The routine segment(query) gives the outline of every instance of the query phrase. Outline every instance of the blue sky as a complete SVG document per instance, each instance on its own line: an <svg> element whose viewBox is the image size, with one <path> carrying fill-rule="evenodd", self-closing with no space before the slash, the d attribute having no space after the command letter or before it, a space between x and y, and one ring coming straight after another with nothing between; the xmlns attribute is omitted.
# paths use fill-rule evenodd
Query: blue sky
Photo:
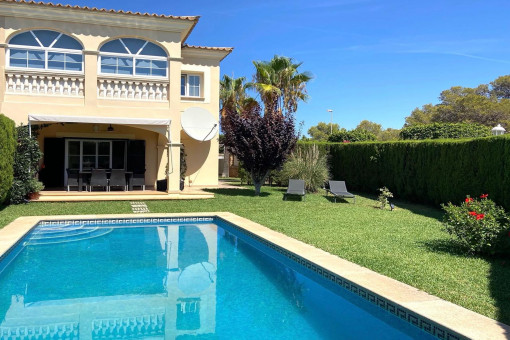
<svg viewBox="0 0 510 340"><path fill-rule="evenodd" d="M304 121L303 132L320 121L329 122L330 117L327 109L333 109L333 122L349 129L353 128L362 120L367 119L381 124L385 127L400 128L413 109L428 103L437 103L440 91L457 85L470 87L489 82L502 75L510 74L510 0L430 0L426 1L392 0L361 0L311 1L307 0L209 1L181 1L153 0L148 2L128 0L90 1L68 1L64 3L174 15L200 15L201 19L187 42L191 44L213 46L233 46L235 51L222 62L222 74L251 77L254 71L252 60L269 60L276 54L292 57L303 63L302 68L314 74L314 78L308 87L310 101L300 104L296 118L298 122Z"/></svg>

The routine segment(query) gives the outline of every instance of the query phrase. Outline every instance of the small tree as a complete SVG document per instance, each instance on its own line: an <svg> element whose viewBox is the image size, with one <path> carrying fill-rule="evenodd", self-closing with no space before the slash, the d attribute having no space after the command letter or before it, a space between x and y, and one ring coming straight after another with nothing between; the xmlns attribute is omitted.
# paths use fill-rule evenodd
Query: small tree
<svg viewBox="0 0 510 340"><path fill-rule="evenodd" d="M225 145L242 163L244 168L250 173L255 189L255 195L259 195L261 187L270 171L281 167L294 148L298 138L295 131L294 116L290 114L284 114L274 105L272 109L268 110L266 105L266 114L262 114L260 104L256 103L242 109L241 114L232 108L226 107L221 122L225 137Z"/></svg>
<svg viewBox="0 0 510 340"><path fill-rule="evenodd" d="M14 158L14 179L9 196L11 204L16 204L23 203L30 193L38 192L44 188L41 182L39 182L36 178L40 168L39 163L42 157L38 142L34 135L30 136L28 126L21 125L17 129L17 146Z"/></svg>

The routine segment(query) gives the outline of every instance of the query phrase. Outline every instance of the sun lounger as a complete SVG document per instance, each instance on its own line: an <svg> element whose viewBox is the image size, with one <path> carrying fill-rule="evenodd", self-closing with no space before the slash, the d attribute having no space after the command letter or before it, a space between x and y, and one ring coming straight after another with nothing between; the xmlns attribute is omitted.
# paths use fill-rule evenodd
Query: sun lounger
<svg viewBox="0 0 510 340"><path fill-rule="evenodd" d="M289 183L288 188L286 193L284 193L284 200L286 200L286 196L289 195L294 195L301 196L304 201L305 193L305 184L304 180L289 179Z"/></svg>
<svg viewBox="0 0 510 340"><path fill-rule="evenodd" d="M328 193L331 193L334 197L336 203L336 197L343 198L353 198L355 204L355 195L352 195L354 194L348 192L346 186L345 181L334 181L330 180L329 183L329 188Z"/></svg>

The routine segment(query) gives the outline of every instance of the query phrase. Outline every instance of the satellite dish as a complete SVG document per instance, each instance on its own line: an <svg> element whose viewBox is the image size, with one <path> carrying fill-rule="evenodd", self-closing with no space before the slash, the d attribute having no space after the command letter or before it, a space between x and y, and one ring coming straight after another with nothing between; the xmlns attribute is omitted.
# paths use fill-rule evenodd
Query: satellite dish
<svg viewBox="0 0 510 340"><path fill-rule="evenodd" d="M181 124L184 131L192 138L196 140L203 141L208 141L215 137L218 131L218 124L217 120L215 120L213 115L206 110L202 108L198 107L192 107L187 109L182 113L181 120Z"/></svg>
<svg viewBox="0 0 510 340"><path fill-rule="evenodd" d="M185 268L181 273L178 279L178 286L181 291L186 294L197 294L205 290L215 281L216 277L216 269L214 265L208 262L202 262L200 263L193 264Z"/></svg>

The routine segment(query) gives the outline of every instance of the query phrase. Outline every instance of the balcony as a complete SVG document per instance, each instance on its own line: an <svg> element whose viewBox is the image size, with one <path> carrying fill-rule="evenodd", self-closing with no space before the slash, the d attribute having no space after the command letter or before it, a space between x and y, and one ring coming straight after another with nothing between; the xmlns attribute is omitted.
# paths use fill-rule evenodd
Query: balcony
<svg viewBox="0 0 510 340"><path fill-rule="evenodd" d="M36 70L6 70L6 94L36 95L53 96L78 97L84 97L84 74L75 74L52 72Z"/></svg>
<svg viewBox="0 0 510 340"><path fill-rule="evenodd" d="M161 79L131 78L122 78L118 75L114 76L98 75L97 88L97 95L99 99L129 100L148 101L163 102L168 101L168 89L169 83L167 79L159 80Z"/></svg>

